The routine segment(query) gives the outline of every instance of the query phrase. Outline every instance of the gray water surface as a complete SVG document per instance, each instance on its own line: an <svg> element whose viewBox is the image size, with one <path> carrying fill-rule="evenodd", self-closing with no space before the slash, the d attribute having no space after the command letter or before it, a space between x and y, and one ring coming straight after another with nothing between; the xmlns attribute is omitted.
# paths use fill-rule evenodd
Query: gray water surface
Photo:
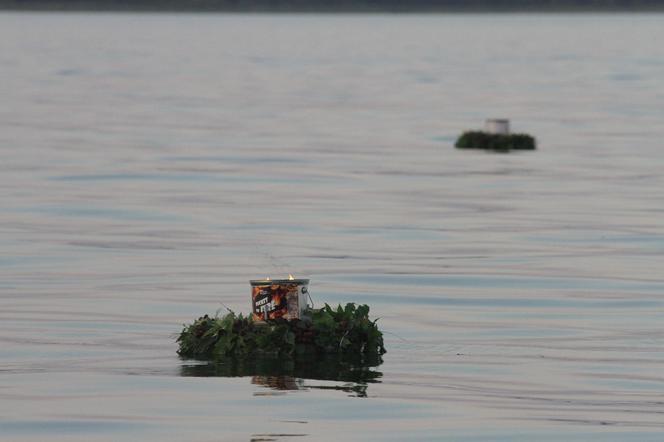
<svg viewBox="0 0 664 442"><path fill-rule="evenodd" d="M1 13L0 24L0 439L10 441L225 441L452 440L456 441L659 440L664 429L664 56L664 15L296 15ZM226 306L237 311L249 310L249 279L290 274L309 278L315 303L367 302L384 330L388 350L377 381L365 385L303 378L197 377L197 363L178 359L174 339L183 323ZM537 136L538 151L506 154L456 151L451 145L462 130L479 127L487 117L510 117L514 128Z"/></svg>

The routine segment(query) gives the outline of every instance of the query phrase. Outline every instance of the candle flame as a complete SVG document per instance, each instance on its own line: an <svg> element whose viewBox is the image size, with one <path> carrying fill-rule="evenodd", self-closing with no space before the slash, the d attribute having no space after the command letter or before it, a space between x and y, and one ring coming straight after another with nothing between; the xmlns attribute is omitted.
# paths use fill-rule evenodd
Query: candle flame
<svg viewBox="0 0 664 442"><path fill-rule="evenodd" d="M293 280L295 279L292 274L289 274L288 277L289 280Z"/></svg>

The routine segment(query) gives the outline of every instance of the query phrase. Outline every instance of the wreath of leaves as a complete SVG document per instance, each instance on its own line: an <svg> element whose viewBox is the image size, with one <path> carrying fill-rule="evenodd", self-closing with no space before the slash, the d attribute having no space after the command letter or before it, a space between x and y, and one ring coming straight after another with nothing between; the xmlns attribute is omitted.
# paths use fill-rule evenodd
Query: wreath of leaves
<svg viewBox="0 0 664 442"><path fill-rule="evenodd" d="M497 151L524 150L532 150L536 149L536 142L535 138L527 134L494 134L481 131L466 131L457 140L455 144L455 148L466 149L483 149Z"/></svg>
<svg viewBox="0 0 664 442"><path fill-rule="evenodd" d="M383 336L376 324L377 320L369 320L369 306L349 303L344 308L340 305L335 309L326 304L323 308L309 311L310 320L297 320L287 321L283 319L260 322L253 321L252 316L244 316L231 311L222 317L206 315L183 327L177 341L179 345L178 354L183 357L191 358L223 360L223 359L261 356L284 358L294 358L299 356L324 355L332 354L365 360L380 360L380 356L386 352L383 342Z"/></svg>

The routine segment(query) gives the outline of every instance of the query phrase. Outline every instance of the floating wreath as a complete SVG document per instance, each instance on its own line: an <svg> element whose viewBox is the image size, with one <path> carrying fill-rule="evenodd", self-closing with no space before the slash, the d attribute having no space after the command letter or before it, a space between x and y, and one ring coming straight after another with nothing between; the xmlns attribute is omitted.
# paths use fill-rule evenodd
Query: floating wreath
<svg viewBox="0 0 664 442"><path fill-rule="evenodd" d="M185 326L177 339L179 346L178 355L190 358L219 360L260 356L294 359L300 356L323 355L334 355L356 359L376 361L372 365L381 363L380 356L386 352L383 342L383 336L376 324L377 320L369 320L369 306L349 303L344 307L340 305L335 309L326 304L322 309L308 310L306 319L257 321L231 311L223 317L206 315Z"/></svg>

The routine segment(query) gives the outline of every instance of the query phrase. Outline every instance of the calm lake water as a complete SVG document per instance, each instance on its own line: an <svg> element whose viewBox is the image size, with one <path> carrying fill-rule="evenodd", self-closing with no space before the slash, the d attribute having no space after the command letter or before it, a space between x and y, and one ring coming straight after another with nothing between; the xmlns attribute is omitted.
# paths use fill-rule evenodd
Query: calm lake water
<svg viewBox="0 0 664 442"><path fill-rule="evenodd" d="M45 14L1 13L0 26L0 441L309 441L662 440L664 418L664 15L387 15ZM364 384L281 377L200 377L195 363L178 359L174 339L183 323L226 306L237 311L249 310L249 279L288 274L309 278L315 303L368 302L385 330L388 351L376 382ZM487 117L510 117L514 129L537 136L538 151L510 154L455 151L453 141L461 131L481 126Z"/></svg>

